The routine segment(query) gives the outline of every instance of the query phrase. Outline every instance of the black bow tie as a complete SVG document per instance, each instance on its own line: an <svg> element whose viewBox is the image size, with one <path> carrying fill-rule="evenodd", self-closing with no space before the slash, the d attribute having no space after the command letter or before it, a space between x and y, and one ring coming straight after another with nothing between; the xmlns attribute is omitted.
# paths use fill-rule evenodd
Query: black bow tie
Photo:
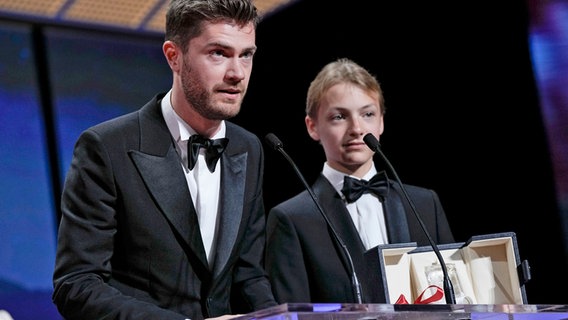
<svg viewBox="0 0 568 320"><path fill-rule="evenodd" d="M228 138L214 139L209 139L197 134L193 134L195 135L191 135L188 141L188 166L191 171L197 162L198 157L200 148L205 148L205 158L208 168L210 172L214 172L217 162L228 143Z"/></svg>
<svg viewBox="0 0 568 320"><path fill-rule="evenodd" d="M348 203L354 202L358 199L365 193L373 193L379 197L382 202L385 199L388 193L389 189L389 185L387 177L385 171L378 172L370 181L356 179L345 175L342 191Z"/></svg>

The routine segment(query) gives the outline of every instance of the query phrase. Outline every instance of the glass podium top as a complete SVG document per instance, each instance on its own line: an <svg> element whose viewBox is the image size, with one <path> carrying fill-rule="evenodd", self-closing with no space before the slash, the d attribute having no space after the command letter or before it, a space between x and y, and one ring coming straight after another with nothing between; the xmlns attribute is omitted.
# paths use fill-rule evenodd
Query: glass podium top
<svg viewBox="0 0 568 320"><path fill-rule="evenodd" d="M468 319L493 320L517 319L522 320L536 319L543 320L568 320L568 305L478 305L416 304L334 304L328 303L322 304L290 303L276 306L251 313L235 318L241 320L256 319L261 320L377 320L381 319L400 320L414 319L429 320L464 320Z"/></svg>

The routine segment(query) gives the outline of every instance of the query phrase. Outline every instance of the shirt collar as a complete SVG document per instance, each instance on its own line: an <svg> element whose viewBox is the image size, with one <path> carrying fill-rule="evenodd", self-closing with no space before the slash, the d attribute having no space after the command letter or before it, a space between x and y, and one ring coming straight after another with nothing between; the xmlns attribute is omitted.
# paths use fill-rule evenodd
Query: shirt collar
<svg viewBox="0 0 568 320"><path fill-rule="evenodd" d="M338 193L342 194L341 192L346 174L337 170L332 168L326 161L323 167L322 173L331 183ZM369 171L364 175L363 180L370 180L377 172L374 163L373 163Z"/></svg>
<svg viewBox="0 0 568 320"><path fill-rule="evenodd" d="M196 134L196 131L183 120L174 110L170 100L171 94L171 89L163 98L161 101L161 109L167 126L172 136L176 142L184 141L188 140L191 135ZM223 138L226 134L226 128L225 121L222 121L220 130L211 139Z"/></svg>

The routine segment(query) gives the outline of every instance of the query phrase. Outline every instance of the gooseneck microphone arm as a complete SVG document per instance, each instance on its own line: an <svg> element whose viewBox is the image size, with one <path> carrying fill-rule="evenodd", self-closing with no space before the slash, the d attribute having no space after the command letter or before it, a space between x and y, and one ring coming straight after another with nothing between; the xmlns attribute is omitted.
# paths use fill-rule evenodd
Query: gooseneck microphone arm
<svg viewBox="0 0 568 320"><path fill-rule="evenodd" d="M361 288L349 250L339 236L325 213L313 191L290 156L283 150L283 143L272 133L268 133L265 138L267 142L274 150L278 151L283 155L293 168L297 175L301 180L316 206L321 215L324 219L334 238L342 249L347 258L351 274L352 285L353 293L357 300L357 303L362 304L362 297Z"/></svg>
<svg viewBox="0 0 568 320"><path fill-rule="evenodd" d="M403 194L410 206L412 211L414 214L428 240L440 264L443 275L443 283L445 299L447 304L455 304L456 300L453 286L449 277L444 260L436 244L431 237L413 202L410 198L393 166L391 164L380 148L380 144L377 138L371 133L367 133L363 139L364 141L370 149L379 154L393 174L402 191Z"/></svg>

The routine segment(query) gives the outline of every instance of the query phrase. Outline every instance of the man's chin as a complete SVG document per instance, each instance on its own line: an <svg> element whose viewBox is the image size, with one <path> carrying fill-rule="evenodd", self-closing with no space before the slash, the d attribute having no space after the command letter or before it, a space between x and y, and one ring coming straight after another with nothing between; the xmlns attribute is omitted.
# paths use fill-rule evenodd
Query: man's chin
<svg viewBox="0 0 568 320"><path fill-rule="evenodd" d="M209 118L211 119L220 120L224 120L232 118L236 116L240 111L240 104L239 106L231 105L223 105L217 108L216 107L216 112L212 113L210 113Z"/></svg>

